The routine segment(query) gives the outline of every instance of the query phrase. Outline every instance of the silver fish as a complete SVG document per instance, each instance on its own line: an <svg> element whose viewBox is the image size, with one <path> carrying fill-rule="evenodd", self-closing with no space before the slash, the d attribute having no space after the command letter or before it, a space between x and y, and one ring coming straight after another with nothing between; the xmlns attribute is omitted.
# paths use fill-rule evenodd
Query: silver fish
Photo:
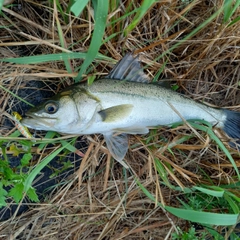
<svg viewBox="0 0 240 240"><path fill-rule="evenodd" d="M139 62L139 59L131 54L127 54L113 69L108 76L95 81L91 86L86 83L79 83L72 85L44 103L31 109L26 114L27 117L20 122L27 127L39 130L51 130L66 134L77 134L81 135L98 133L103 134L108 148L114 158L126 167L127 167L123 160L128 148L128 139L127 134L145 134L149 132L149 127L153 127L163 125L170 125L183 119L201 119L209 122L219 128L223 129L231 138L236 138L240 144L240 113L222 109L213 108L197 102L166 88L156 84L146 83L148 78L144 73Z"/></svg>

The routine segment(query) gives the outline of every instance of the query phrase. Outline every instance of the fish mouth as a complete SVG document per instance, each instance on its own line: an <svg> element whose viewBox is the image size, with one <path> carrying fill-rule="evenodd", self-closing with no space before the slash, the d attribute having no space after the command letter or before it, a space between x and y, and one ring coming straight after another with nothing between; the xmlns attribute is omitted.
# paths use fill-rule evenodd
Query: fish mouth
<svg viewBox="0 0 240 240"><path fill-rule="evenodd" d="M51 118L39 116L35 114L31 113L25 113L26 117L25 117L21 120L21 124L22 124L27 127L39 130L48 130L54 126L54 122L58 119L56 118Z"/></svg>
<svg viewBox="0 0 240 240"><path fill-rule="evenodd" d="M52 120L56 120L57 118L44 117L31 113L26 113L25 115L27 116L23 119L34 119L39 121L40 120L49 120L47 119Z"/></svg>

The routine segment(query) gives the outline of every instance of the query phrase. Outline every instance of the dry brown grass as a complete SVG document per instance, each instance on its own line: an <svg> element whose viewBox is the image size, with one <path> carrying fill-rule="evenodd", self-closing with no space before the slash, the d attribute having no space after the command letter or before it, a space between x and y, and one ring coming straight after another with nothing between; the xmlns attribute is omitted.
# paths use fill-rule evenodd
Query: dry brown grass
<svg viewBox="0 0 240 240"><path fill-rule="evenodd" d="M148 198L139 188L134 179L136 178L156 197L157 201L170 206L180 207L177 197L185 199L179 192L172 190L161 182L154 163L154 158L159 158L168 173L169 183L175 186L188 187L201 183L212 185L227 184L234 181L235 172L226 156L202 131L185 143L177 143L181 137L193 135L193 131L185 126L173 129L163 128L151 133L151 141L147 141L148 136L131 136L130 141L131 148L126 158L131 170L126 172L118 163L112 161L99 135L85 138L89 145L80 169L70 176L66 183L57 185L52 193L41 203L29 204L30 210L20 216L15 216L0 223L0 239L171 239L171 233L177 231L177 226L187 230L188 223L167 213ZM171 53L156 61L159 55L170 48L214 13L223 1L195 1L188 5L178 1L164 1L154 5L134 30L125 37L120 33L101 47L101 53L118 60L128 51L142 52L140 60L149 65L146 70L150 76L154 76L162 65L167 62L159 78L168 79L180 86L180 90L193 99L204 101L214 106L223 107L240 111L240 93L239 89L240 69L239 64L240 29L238 24L228 27L222 23L222 15L213 20L199 32L176 48ZM0 31L0 57L4 58L64 52L68 51L60 46L52 8L47 1L27 1L19 1L20 5L8 9L3 8L4 15L0 19L1 26L7 26ZM50 62L41 64L25 65L1 63L0 79L1 85L18 96L19 91L28 88L27 94L32 94L32 99L39 90L36 86L29 87L32 80L41 82L40 87L50 94L54 94L73 82L72 77L77 75L67 73L63 62ZM85 11L79 19L69 15L69 24L65 23L59 14L58 18L61 24L67 46L74 45L69 50L82 52L88 49L93 27L92 12ZM22 105L16 97L0 88L1 100L0 135L7 137L17 129L6 123L7 115L13 109L22 113ZM132 22L132 15L122 21L107 27L105 38L122 29L121 24L126 25ZM94 65L93 73L105 74L112 68L113 63L99 62ZM123 1L122 6L111 11L108 16L121 17L131 1ZM81 60L71 60L73 70L81 64ZM234 158L238 167L240 166L240 157L235 153ZM40 156L46 155L49 151L45 149ZM167 146L172 146L172 152L167 150ZM65 8L66 1L60 1ZM239 16L240 10L232 17ZM89 4L88 10L92 10ZM173 171L169 171L171 165ZM223 135L218 131L219 136Z"/></svg>

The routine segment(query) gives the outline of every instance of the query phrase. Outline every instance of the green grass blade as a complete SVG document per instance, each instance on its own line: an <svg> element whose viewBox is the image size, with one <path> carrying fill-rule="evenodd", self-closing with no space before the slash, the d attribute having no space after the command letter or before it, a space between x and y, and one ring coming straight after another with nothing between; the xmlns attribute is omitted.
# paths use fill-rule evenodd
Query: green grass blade
<svg viewBox="0 0 240 240"><path fill-rule="evenodd" d="M152 5L153 4L157 1L153 0L144 0L141 6L142 7L139 7L137 12L133 20L132 21L124 31L124 35L127 36L129 32L131 32L138 24L147 12Z"/></svg>
<svg viewBox="0 0 240 240"><path fill-rule="evenodd" d="M146 196L154 202L156 202L156 198L143 186L137 178L135 180L139 186L140 188ZM159 206L164 206L160 203L158 203Z"/></svg>
<svg viewBox="0 0 240 240"><path fill-rule="evenodd" d="M52 144L54 141L54 139L53 139L56 134L57 136L57 133L53 131L48 131L45 136L43 140L46 138L48 139L52 139ZM48 144L45 142L40 144L39 143L38 150L39 152L43 150L43 148Z"/></svg>
<svg viewBox="0 0 240 240"><path fill-rule="evenodd" d="M53 152L42 160L30 173L24 182L24 191L27 192L31 187L32 183L35 178L48 163L55 157L64 149L67 147L65 146L64 146Z"/></svg>
<svg viewBox="0 0 240 240"><path fill-rule="evenodd" d="M167 211L180 218L194 222L205 224L224 226L234 225L237 223L238 219L238 214L228 214L214 213L197 211L189 209L183 209L166 206L164 206L164 207ZM136 179L136 181L140 188L146 196L154 202L156 202L156 200L154 196L142 185L138 179ZM159 206L163 207L162 204L158 202Z"/></svg>
<svg viewBox="0 0 240 240"><path fill-rule="evenodd" d="M76 148L76 147L71 144L73 142L76 140L76 137L73 139L74 140L69 143L68 142L64 140L60 140L60 141L63 147L64 145L68 151L69 149L69 151L74 153L78 153L82 154L82 152Z"/></svg>
<svg viewBox="0 0 240 240"><path fill-rule="evenodd" d="M195 189L206 194L216 197L223 197L225 191L223 190L216 191L200 187L195 186L195 187L192 188Z"/></svg>
<svg viewBox="0 0 240 240"><path fill-rule="evenodd" d="M56 16L55 22L56 20L57 26L59 39L60 41L61 47L67 49L67 46L66 41L65 41L63 32L61 26L59 19ZM65 59L64 61L66 69L67 69L68 73L72 73L72 71L70 59Z"/></svg>
<svg viewBox="0 0 240 240"><path fill-rule="evenodd" d="M240 21L240 16L236 17L228 26L228 27L235 24L236 23Z"/></svg>
<svg viewBox="0 0 240 240"><path fill-rule="evenodd" d="M192 37L201 30L205 27L217 17L218 17L221 12L223 11L223 7L222 7L213 14L206 20L197 27L183 38L184 39L180 40L175 44L167 50L165 51L156 58L156 61L162 58L173 51L175 49L183 43L187 42L185 41Z"/></svg>
<svg viewBox="0 0 240 240"><path fill-rule="evenodd" d="M180 209L166 206L165 209L174 215L180 218L194 222L200 223L203 224L208 224L212 225L225 226L235 225L237 223L238 215L239 214L223 214L217 213L201 212L193 210Z"/></svg>
<svg viewBox="0 0 240 240"><path fill-rule="evenodd" d="M230 153L221 141L209 127L207 127L191 122L189 122L193 127L199 130L201 130L205 132L209 135L211 139L215 141L221 150L223 151L230 161L238 176L239 181L240 179L240 174L237 166L235 162Z"/></svg>
<svg viewBox="0 0 240 240"><path fill-rule="evenodd" d="M169 181L169 178L168 173L162 164L159 160L159 159L154 158L154 160L156 167L157 170L159 175L163 181L166 185L167 186L171 189L173 187Z"/></svg>
<svg viewBox="0 0 240 240"><path fill-rule="evenodd" d="M79 73L75 80L76 80L76 82L80 80L82 75L95 58L96 57L102 43L102 41L105 29L108 12L108 7L109 1L103 0L98 0L96 3L97 9L93 9L95 10L95 23L92 38L89 49L86 56L85 60L82 65Z"/></svg>
<svg viewBox="0 0 240 240"><path fill-rule="evenodd" d="M187 120L187 122L194 128L202 131L207 133L210 137L210 138L216 142L219 147L225 154L231 163L236 172L238 176L239 181L240 179L240 175L239 170L235 162L230 153L221 141L215 134L212 129L212 125L209 123L203 120L197 119L196 119ZM182 122L178 122L173 124L172 123L172 127L176 127L184 123ZM203 125L197 124L199 123L201 123L205 125ZM203 126L206 125L208 126ZM196 123L197 121L198 123Z"/></svg>
<svg viewBox="0 0 240 240"><path fill-rule="evenodd" d="M240 4L240 0L234 1L236 0L225 0L224 3L224 10L223 8L224 16L224 23L228 22L229 21L231 17L237 9L238 8Z"/></svg>
<svg viewBox="0 0 240 240"><path fill-rule="evenodd" d="M57 53L59 54L54 54L42 55L32 56L16 58L9 58L1 59L2 62L7 62L19 64L34 64L47 62L56 61L63 61L71 59L85 59L87 55L87 53ZM112 61L116 61L111 58L107 57L99 53L95 57L99 60Z"/></svg>
<svg viewBox="0 0 240 240"><path fill-rule="evenodd" d="M230 196L227 192L224 194L224 197L235 214L239 214L240 212L239 207L235 202Z"/></svg>
<svg viewBox="0 0 240 240"><path fill-rule="evenodd" d="M72 5L70 9L74 14L75 16L79 16L83 10L86 6L88 2L88 0L76 0L76 2Z"/></svg>
<svg viewBox="0 0 240 240"><path fill-rule="evenodd" d="M3 5L3 1L5 0L0 0L0 14L2 9Z"/></svg>
<svg viewBox="0 0 240 240"><path fill-rule="evenodd" d="M12 92L1 85L0 84L0 88L1 88L5 91L9 93L16 98L25 103L32 107L34 107L34 105L33 105L20 97Z"/></svg>

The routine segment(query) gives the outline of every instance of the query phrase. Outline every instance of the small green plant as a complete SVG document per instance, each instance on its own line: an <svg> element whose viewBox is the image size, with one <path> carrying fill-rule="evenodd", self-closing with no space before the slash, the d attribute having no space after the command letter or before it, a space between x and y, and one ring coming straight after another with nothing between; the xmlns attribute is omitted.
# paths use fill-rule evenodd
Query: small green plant
<svg viewBox="0 0 240 240"><path fill-rule="evenodd" d="M58 140L59 135L54 132L47 132L45 140L39 140L36 142L32 142L28 140L17 140L17 137L20 136L20 132L18 130L13 133L8 137L12 140L2 138L0 141L0 148L2 152L3 157L0 161L0 178L1 182L0 187L0 207L7 205L7 198L12 197L17 204L25 197L29 198L31 201L38 202L39 200L34 187L32 187L32 184L37 175L41 172L41 170L51 162L54 157L58 156L61 151L63 158L70 152L74 152L81 155L81 153L73 146L77 138L73 138L68 141L61 139ZM38 150L41 151L50 143L61 143L60 147L53 151L44 158L43 158L41 162L36 165L36 163L32 161L33 157L32 153L33 149L33 145L37 145ZM9 154L7 154L7 149L14 156L19 157L19 162L14 167L10 165L9 160ZM63 168L55 171L55 176L73 165L68 161L64 162L63 160Z"/></svg>
<svg viewBox="0 0 240 240"><path fill-rule="evenodd" d="M172 240L205 240L206 238L207 233L206 232L202 232L202 230L199 234L196 230L195 227L191 226L188 230L189 231L184 231L182 230L178 227L177 226L178 232L179 233L173 233L172 236Z"/></svg>
<svg viewBox="0 0 240 240"><path fill-rule="evenodd" d="M0 147L3 153L3 157L0 161L0 178L1 182L0 187L0 207L5 206L7 204L6 200L8 197L12 197L16 203L19 203L25 195L31 200L37 202L39 201L35 190L32 186L28 188L28 190L24 192L24 183L28 177L30 166L30 160L32 159L32 155L30 152L31 148L28 144L32 142L22 140L21 143L11 142L7 144L1 140ZM10 166L8 156L6 153L7 147L11 151L14 156L21 157L19 162L15 167Z"/></svg>

